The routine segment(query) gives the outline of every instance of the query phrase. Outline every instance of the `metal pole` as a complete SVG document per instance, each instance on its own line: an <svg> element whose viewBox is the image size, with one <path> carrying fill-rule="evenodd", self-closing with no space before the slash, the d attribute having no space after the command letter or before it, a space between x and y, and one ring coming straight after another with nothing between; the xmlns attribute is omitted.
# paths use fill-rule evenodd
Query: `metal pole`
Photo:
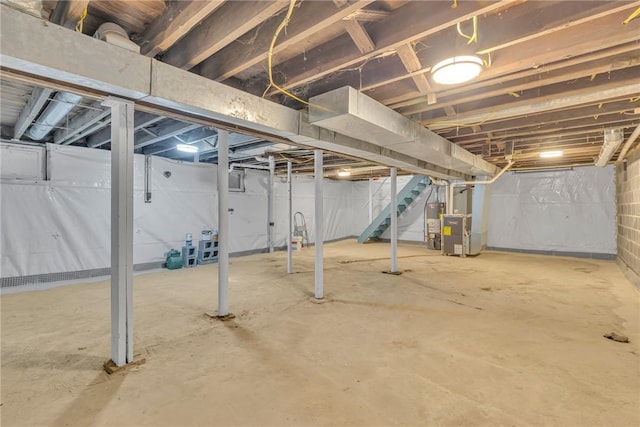
<svg viewBox="0 0 640 427"><path fill-rule="evenodd" d="M218 229L219 242L218 255L218 317L229 315L228 286L229 246L228 205L228 178L229 174L228 155L228 131L219 130L218 135L218 216L219 220Z"/></svg>
<svg viewBox="0 0 640 427"><path fill-rule="evenodd" d="M199 163L200 161L200 153L196 152L195 154L194 152L194 160L193 158L194 163Z"/></svg>
<svg viewBox="0 0 640 427"><path fill-rule="evenodd" d="M314 294L316 299L322 299L324 295L323 288L323 240L324 236L323 201L323 154L321 150L314 150L314 159L315 203L315 290Z"/></svg>
<svg viewBox="0 0 640 427"><path fill-rule="evenodd" d="M369 223L370 225L373 221L373 178L369 178Z"/></svg>
<svg viewBox="0 0 640 427"><path fill-rule="evenodd" d="M113 98L107 98L103 105L111 108L111 266L111 358L116 366L122 366L133 361L133 197L134 119L134 102Z"/></svg>
<svg viewBox="0 0 640 427"><path fill-rule="evenodd" d="M390 232L391 236L391 273L397 273L397 169L393 166L390 171L391 185L390 194L391 192L391 202L390 206L391 210L390 214L391 216Z"/></svg>
<svg viewBox="0 0 640 427"><path fill-rule="evenodd" d="M292 162L288 160L287 165L287 172L288 194L288 216L287 239L287 270L288 274L292 274L292 226L293 228L292 219L293 212L292 205Z"/></svg>
<svg viewBox="0 0 640 427"><path fill-rule="evenodd" d="M268 156L269 168L268 196L268 242L269 252L272 253L274 252L274 238L273 240L274 232L274 189L275 161L273 156Z"/></svg>

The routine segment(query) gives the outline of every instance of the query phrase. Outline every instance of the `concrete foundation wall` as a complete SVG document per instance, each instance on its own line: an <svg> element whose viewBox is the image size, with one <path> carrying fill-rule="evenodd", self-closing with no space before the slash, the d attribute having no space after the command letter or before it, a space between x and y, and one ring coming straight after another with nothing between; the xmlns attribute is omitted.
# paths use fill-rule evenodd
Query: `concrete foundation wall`
<svg viewBox="0 0 640 427"><path fill-rule="evenodd" d="M636 146L634 150L629 152L626 158L627 162L616 166L617 213L617 238L618 256L622 269L627 271L627 276L640 287L640 146Z"/></svg>

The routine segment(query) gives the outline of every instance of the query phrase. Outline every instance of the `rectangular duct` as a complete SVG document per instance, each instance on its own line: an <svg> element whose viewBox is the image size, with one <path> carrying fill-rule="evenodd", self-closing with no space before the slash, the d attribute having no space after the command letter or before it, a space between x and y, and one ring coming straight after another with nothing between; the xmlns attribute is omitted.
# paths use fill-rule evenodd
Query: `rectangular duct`
<svg viewBox="0 0 640 427"><path fill-rule="evenodd" d="M496 174L498 169L492 164L447 140L406 117L350 87L343 87L311 98L309 120L314 125L377 145L405 155L425 160L446 169L450 169L466 174L492 176Z"/></svg>

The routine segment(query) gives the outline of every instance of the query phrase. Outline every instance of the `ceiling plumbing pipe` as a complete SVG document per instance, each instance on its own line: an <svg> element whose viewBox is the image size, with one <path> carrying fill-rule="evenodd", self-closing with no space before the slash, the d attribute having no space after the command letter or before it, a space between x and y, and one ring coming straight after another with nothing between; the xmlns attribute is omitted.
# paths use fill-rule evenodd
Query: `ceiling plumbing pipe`
<svg viewBox="0 0 640 427"><path fill-rule="evenodd" d="M617 162L622 162L624 159L627 153L635 141L640 135L640 126L639 124L627 140L620 153L618 157Z"/></svg>
<svg viewBox="0 0 640 427"><path fill-rule="evenodd" d="M268 157L254 156L254 159L259 162L268 162L271 160Z"/></svg>
<svg viewBox="0 0 640 427"><path fill-rule="evenodd" d="M266 170L270 170L269 166L254 165L250 164L232 163L229 168L230 172L234 170L236 168L244 168L255 169Z"/></svg>
<svg viewBox="0 0 640 427"><path fill-rule="evenodd" d="M458 181L450 182L448 189L448 202L446 208L448 214L454 213L453 207L454 195L454 188L456 187L470 185L488 185L492 184L510 168L514 164L514 160L509 160L509 163L496 175L492 179L483 181Z"/></svg>
<svg viewBox="0 0 640 427"><path fill-rule="evenodd" d="M82 98L81 96L66 92L58 92L32 126L25 134L32 140L42 140L54 127L58 125L73 108L81 102Z"/></svg>

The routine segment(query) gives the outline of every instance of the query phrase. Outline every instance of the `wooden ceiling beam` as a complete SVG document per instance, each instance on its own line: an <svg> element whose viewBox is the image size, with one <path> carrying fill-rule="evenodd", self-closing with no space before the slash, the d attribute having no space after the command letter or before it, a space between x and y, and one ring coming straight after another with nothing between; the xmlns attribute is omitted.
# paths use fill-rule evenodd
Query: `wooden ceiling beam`
<svg viewBox="0 0 640 427"><path fill-rule="evenodd" d="M591 119L581 119L554 124L549 125L543 128L532 130L516 130L495 132L491 142L500 142L518 139L548 137L555 137L559 135L576 135L589 133L610 128L620 128L630 126L634 126L640 119L636 116L612 115L612 117L606 116L596 122ZM488 140L485 136L481 136L478 135L462 140L455 136L449 136L448 139L457 144L461 145Z"/></svg>
<svg viewBox="0 0 640 427"><path fill-rule="evenodd" d="M501 2L482 3L470 2L461 2L456 9L445 7L436 8L429 2L410 2L396 10L386 19L372 24L367 30L377 49L363 55L358 48L354 46L350 37L346 34L314 48L302 55L297 56L279 65L275 70L276 74L285 78L278 83L287 90L321 78L337 71L378 55L384 54L414 40L421 39L455 25L458 21L469 19L475 16L491 12L519 0L505 0ZM263 78L246 88L250 91L260 93L266 89Z"/></svg>
<svg viewBox="0 0 640 427"><path fill-rule="evenodd" d="M167 2L167 6L161 15L148 25L145 30L136 40L141 47L141 54L148 56L153 57L166 51L196 26L224 3L224 0L214 0L204 1L191 0L187 1Z"/></svg>
<svg viewBox="0 0 640 427"><path fill-rule="evenodd" d="M631 102L627 99L619 101L605 104L601 106L598 104L574 108L561 111L557 111L531 116L526 116L513 120L503 121L482 125L482 133L505 131L508 130L517 129L525 131L529 128L535 129L550 124L556 125L568 121L579 119L593 118L595 122L600 118L613 114L617 115L624 112L631 112L635 108L640 107L640 101ZM466 136L473 136L479 134L468 127L456 130L456 138L463 138Z"/></svg>
<svg viewBox="0 0 640 427"><path fill-rule="evenodd" d="M267 60L269 49L273 35L282 21L282 16L276 16L267 20L257 33L245 34L202 63L199 69L199 74L217 81L222 81L255 65ZM351 15L372 2L372 0L359 0L350 5L346 1L339 9L330 3L318 1L304 2L294 10L291 20L286 30L281 33L273 53L276 55L291 46L301 43L311 35L317 33Z"/></svg>
<svg viewBox="0 0 640 427"><path fill-rule="evenodd" d="M484 37L482 32L475 50L490 50L495 45L503 45L510 41L512 45L492 55L492 65L483 71L479 77L470 83L453 87L434 85L438 98L464 92L469 88L483 88L491 79L491 84L511 79L512 74L525 71L527 75L534 75L555 67L557 62L563 62L580 55L590 55L594 51L607 49L626 43L630 45L623 50L627 52L638 48L629 43L640 39L638 29L620 25L620 21L632 4L624 3L624 10L620 11L621 6L609 9L618 12L604 16L601 3L594 3L595 9L579 2L564 2L562 11L566 15L559 14L553 21L557 26L538 38L532 39L540 26L533 23L530 15L522 12L507 21L497 15L492 15L480 20L479 27L495 29L493 37ZM402 90L403 80L413 77L404 68L398 67L394 57L386 56L356 69L341 71L339 76L340 84L358 88L381 102L396 108L424 100L419 92ZM427 73L431 65L449 55L451 40L458 36L454 28L417 42L417 57L426 66L420 72ZM598 19L585 23L586 17L580 20L581 25L568 26L561 23L572 18L568 15L581 5L587 11L597 11ZM323 93L337 86L333 78L313 83L308 89L310 93ZM501 26L509 21L509 28L517 28L523 42L514 45L513 34L502 31ZM523 5L513 9L553 4L557 7L557 3L533 2L531 6ZM423 49L418 48L423 44L430 47ZM554 49L544 49L544 46L554 46ZM504 34L504 39L496 38ZM555 10L552 5L546 8ZM591 60L585 56L585 61Z"/></svg>
<svg viewBox="0 0 640 427"><path fill-rule="evenodd" d="M633 49L633 44L640 40L640 24L636 24L632 27L621 25L621 21L628 13L628 9L590 22L545 35L499 51L491 56L492 62L490 67L484 69L480 76L468 85L463 85L453 88L449 88L441 85L435 86L438 96L460 93L472 88L484 87L490 80L491 84L511 79L512 74L525 70L530 71L545 67L556 62L563 62L570 58L574 58L579 61L581 56L628 44L624 50L628 51L637 50L637 45ZM417 97L409 92L404 96L392 85L388 85L383 91L379 90L376 98L381 100L385 103L396 103ZM433 63L438 54L431 60L420 52L419 57L423 63ZM553 45L553 49L544 47Z"/></svg>
<svg viewBox="0 0 640 427"><path fill-rule="evenodd" d="M581 105L605 102L610 99L637 96L640 92L640 81L637 77L638 69L630 68L592 81L580 82L582 84L559 84L550 86L541 92L543 96L539 96L535 93L519 98L508 97L510 101L490 104L483 103L481 109L476 106L467 104L468 111L457 111L455 118L456 125L447 125L448 117L437 117L430 119L430 123L422 123L433 130L446 129L460 124L467 125L489 123L520 116L531 115L551 111L570 108ZM600 83L603 79L605 83Z"/></svg>
<svg viewBox="0 0 640 427"><path fill-rule="evenodd" d="M519 94L524 91L536 88L593 76L635 66L640 65L640 53L633 55L626 55L622 57L612 58L608 57L597 61L583 63L570 67L555 70L545 74L532 76L516 80L494 84L478 89L447 97L439 94L437 106L424 101L407 107L397 109L401 114L408 115L436 110L475 101L488 99L498 96L512 93Z"/></svg>
<svg viewBox="0 0 640 427"><path fill-rule="evenodd" d="M285 0L277 0L273 1L232 1L226 2L200 24L170 48L163 57L163 61L167 63L183 69L190 69L225 47L244 34L271 17L276 14L289 3Z"/></svg>
<svg viewBox="0 0 640 427"><path fill-rule="evenodd" d="M422 94L433 93L433 90L428 80L424 74L411 74L422 69L423 67L411 43L408 43L397 48L396 52L408 73L410 73L412 78L418 90Z"/></svg>
<svg viewBox="0 0 640 427"><path fill-rule="evenodd" d="M89 0L59 0L56 5L50 17L50 21L54 23L70 29L74 29L82 17L84 11L88 6L90 2Z"/></svg>
<svg viewBox="0 0 640 427"><path fill-rule="evenodd" d="M356 46L362 54L365 54L371 52L375 49L375 45L371 38L364 27L360 22L355 19L346 19L342 21L345 28L347 32Z"/></svg>

